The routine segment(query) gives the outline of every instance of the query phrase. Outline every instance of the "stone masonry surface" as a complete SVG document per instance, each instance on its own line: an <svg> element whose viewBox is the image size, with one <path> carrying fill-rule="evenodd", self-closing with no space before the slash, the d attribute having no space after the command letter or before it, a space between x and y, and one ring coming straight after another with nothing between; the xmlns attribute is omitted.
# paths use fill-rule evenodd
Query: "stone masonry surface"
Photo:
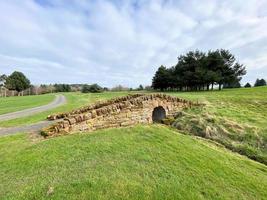
<svg viewBox="0 0 267 200"><path fill-rule="evenodd" d="M154 109L160 106L165 110L167 117L174 117L176 113L180 111L185 108L190 108L197 104L190 101L170 96L163 94L136 94L100 102L87 106L81 108L70 112L47 116L49 120L52 120L63 119L63 120L43 129L41 133L44 137L49 137L67 134L74 132L83 131L93 131L99 129L115 127L119 127L128 126L140 123L146 124L149 123L153 123L152 118L152 114Z"/></svg>

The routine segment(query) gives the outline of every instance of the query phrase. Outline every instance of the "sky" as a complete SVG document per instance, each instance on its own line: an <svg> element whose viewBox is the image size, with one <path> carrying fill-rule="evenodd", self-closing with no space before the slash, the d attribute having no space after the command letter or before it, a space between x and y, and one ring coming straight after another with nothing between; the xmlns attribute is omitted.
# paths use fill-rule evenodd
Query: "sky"
<svg viewBox="0 0 267 200"><path fill-rule="evenodd" d="M119 84L130 87L136 87L140 84L149 85L155 72L160 65L164 65L168 67L175 65L179 55L195 49L205 51L223 48L230 50L236 57L238 61L246 66L247 74L242 80L243 84L247 82L254 83L256 78L267 78L267 0L149 0L58 0L0 0L0 73L10 74L14 71L21 71L30 79L33 84L50 83L97 83L103 86L111 87Z"/></svg>

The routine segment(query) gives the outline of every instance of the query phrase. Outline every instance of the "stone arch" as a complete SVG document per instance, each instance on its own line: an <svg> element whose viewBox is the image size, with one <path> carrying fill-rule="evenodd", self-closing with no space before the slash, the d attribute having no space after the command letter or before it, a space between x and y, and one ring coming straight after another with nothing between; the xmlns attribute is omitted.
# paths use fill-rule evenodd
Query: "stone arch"
<svg viewBox="0 0 267 200"><path fill-rule="evenodd" d="M166 113L165 109L161 106L157 106L159 107L155 107L153 110L152 115L152 121L158 123L162 121L162 119L166 118Z"/></svg>
<svg viewBox="0 0 267 200"><path fill-rule="evenodd" d="M191 108L191 106L196 106L200 105L192 102L163 94L135 94L127 96L100 102L90 105L68 112L48 116L48 120L60 120L42 130L42 134L46 137L49 137L66 134L76 131L92 131L105 128L128 126L140 123L144 123L161 122L166 116L170 117L174 115L183 108Z"/></svg>

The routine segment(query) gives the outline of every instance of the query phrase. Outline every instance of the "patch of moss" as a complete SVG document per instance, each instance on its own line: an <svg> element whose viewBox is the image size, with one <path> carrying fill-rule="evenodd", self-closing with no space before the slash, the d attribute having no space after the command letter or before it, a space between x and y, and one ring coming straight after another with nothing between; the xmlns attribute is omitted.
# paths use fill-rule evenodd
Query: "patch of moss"
<svg viewBox="0 0 267 200"><path fill-rule="evenodd" d="M46 137L48 136L48 134L45 130L41 130L40 133L41 136Z"/></svg>
<svg viewBox="0 0 267 200"><path fill-rule="evenodd" d="M169 117L162 120L163 125L164 124L167 125L171 125L175 122L175 118L173 117Z"/></svg>

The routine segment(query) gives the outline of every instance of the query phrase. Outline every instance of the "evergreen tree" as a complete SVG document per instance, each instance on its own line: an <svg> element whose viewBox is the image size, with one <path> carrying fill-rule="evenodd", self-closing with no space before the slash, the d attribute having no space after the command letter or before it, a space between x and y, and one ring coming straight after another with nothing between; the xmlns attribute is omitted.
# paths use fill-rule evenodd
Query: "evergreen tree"
<svg viewBox="0 0 267 200"><path fill-rule="evenodd" d="M168 69L162 65L161 65L156 72L154 77L153 78L152 82L152 86L154 89L158 89L163 90L168 88L169 86L170 79L171 77L170 73Z"/></svg>
<svg viewBox="0 0 267 200"><path fill-rule="evenodd" d="M97 84L92 84L90 87L90 92L94 93L98 93L103 91L102 87Z"/></svg>
<svg viewBox="0 0 267 200"><path fill-rule="evenodd" d="M251 84L250 83L246 83L244 87L246 88L250 88L251 86Z"/></svg>
<svg viewBox="0 0 267 200"><path fill-rule="evenodd" d="M3 75L0 75L0 87L4 86L6 81L7 77L5 74L1 74Z"/></svg>
<svg viewBox="0 0 267 200"><path fill-rule="evenodd" d="M210 51L207 54L197 50L195 51L190 51L186 54L178 57L178 63L173 67L169 68L169 69L161 65L153 78L152 85L154 89L158 89L162 90L167 89L192 90L203 90L206 88L208 91L210 87L213 89L214 84L218 84L221 90L222 86L230 88L237 87L241 87L240 82L242 76L246 74L245 67L237 62L234 56L229 51L221 49L222 50Z"/></svg>
<svg viewBox="0 0 267 200"><path fill-rule="evenodd" d="M262 86L266 86L266 82L265 79L257 79L254 85L255 87Z"/></svg>
<svg viewBox="0 0 267 200"><path fill-rule="evenodd" d="M143 84L142 86L141 83L137 89L138 90L144 90Z"/></svg>
<svg viewBox="0 0 267 200"><path fill-rule="evenodd" d="M55 91L58 92L70 92L71 90L71 88L69 84L55 84L54 87L55 87Z"/></svg>
<svg viewBox="0 0 267 200"><path fill-rule="evenodd" d="M17 90L15 91L20 92L24 90L29 88L30 86L30 82L28 78L21 72L16 71L11 74L11 75L6 78L5 86L10 90Z"/></svg>
<svg viewBox="0 0 267 200"><path fill-rule="evenodd" d="M98 93L103 91L103 88L97 84L88 85L86 84L82 86L82 88L81 92L84 93Z"/></svg>

